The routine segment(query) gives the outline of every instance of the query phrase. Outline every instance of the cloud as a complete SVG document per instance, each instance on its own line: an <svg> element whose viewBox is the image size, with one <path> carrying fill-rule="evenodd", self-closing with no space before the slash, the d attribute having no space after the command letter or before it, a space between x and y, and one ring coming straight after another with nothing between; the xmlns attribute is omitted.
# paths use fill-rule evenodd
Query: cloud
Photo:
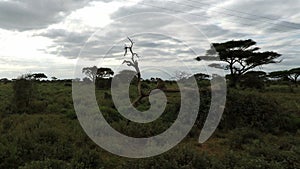
<svg viewBox="0 0 300 169"><path fill-rule="evenodd" d="M25 31L26 30L40 29L48 27L49 25L61 22L63 19L74 11L89 5L90 2L94 2L91 0L39 0L41 1L33 0L6 0L4 1L0 1L0 28L11 30ZM108 0L101 0L101 2L111 2Z"/></svg>
<svg viewBox="0 0 300 169"><path fill-rule="evenodd" d="M247 39L252 38L259 43L259 47L262 47L262 51L274 50L280 53L285 53L286 46L289 42L282 36L291 37L295 35L291 32L296 30L289 28L292 26L297 28L298 24L291 21L296 21L296 19L290 20L271 20L272 24L267 25L265 21L268 18L275 18L281 15L273 11L278 7L279 1L273 2L278 5L273 4L268 6L266 3L256 3L248 1L243 3L233 0L228 0L223 2L215 1L190 1L183 0L172 3L169 1L141 1L135 5L122 7L110 16L113 22L90 40L84 51L82 57L93 60L97 60L100 56L98 55L104 51L109 51L109 55L105 56L108 59L115 59L116 62L122 60L122 51L125 41L126 36L132 36L127 32L134 33L138 33L151 30L151 28L156 29L168 30L185 37L191 42L188 47L195 48L200 46L202 54L205 54L205 50L209 48L209 42L223 42L235 39ZM186 47L182 49L182 43L167 39L171 37L158 36L154 34L144 34L141 36L133 36L136 42L135 46L136 52L145 57L151 57L152 62L159 62L159 60L163 63L169 60L175 56L179 56L190 65L194 64L193 53ZM181 26L175 21L165 15L173 15L181 18L189 22L190 26L196 26L203 34L201 39L192 38L199 32L192 29L177 29ZM69 44L69 50L61 53L67 57L75 57L75 53L78 53L79 49L77 47L78 45L75 40L72 47L72 42L65 39ZM275 31L270 31L286 25L285 34L282 34ZM113 39L116 44L108 44L104 45L98 42L106 40L109 42ZM146 12L162 13L158 18L157 15L145 14ZM132 15L132 19L125 19L127 22L121 22L119 18L130 18ZM282 15L286 17L295 15L291 13ZM294 58L289 55L284 55L284 58ZM257 27L263 27L260 32L257 31ZM252 26L247 26L243 23L249 23ZM266 12L265 8L272 9ZM112 45L116 45L110 50L109 50ZM176 64L169 61L169 64Z"/></svg>
<svg viewBox="0 0 300 169"><path fill-rule="evenodd" d="M35 34L35 36L39 36L46 37L53 40L53 44L49 46L48 45L46 49L42 49L47 53L62 56L64 57L73 59L77 57L81 49L84 45L93 32L88 31L80 32L74 32L63 29L49 29L51 30L47 30L44 32Z"/></svg>
<svg viewBox="0 0 300 169"><path fill-rule="evenodd" d="M244 1L232 0L228 0L221 3L214 5L208 9L207 13L213 18L218 18L219 25L228 26L226 27L230 29L241 30L251 30L254 32L264 31L267 32L271 31L278 32L284 32L294 30L300 30L299 19L299 14L300 1L287 0L284 4L281 0L265 1L254 1L248 0ZM247 28L245 29L239 29L241 28Z"/></svg>
<svg viewBox="0 0 300 169"><path fill-rule="evenodd" d="M129 1L121 0L47 0L39 2L32 0L8 0L0 2L0 27L12 32L16 30L25 32L21 37L29 36L29 39L43 39L43 45L47 40L47 47L36 49L50 55L58 61L62 58L75 59L83 48L81 56L94 64L103 58L102 53L107 53L105 64L109 66L118 66L124 60L123 53L124 44L129 42L125 39L128 35L135 40L135 51L141 55L141 65L148 66L155 64L179 69L185 65L176 63L177 58L186 65L190 66L191 70L195 71L199 70L200 65L204 65L209 63L195 62L194 52L205 55L205 50L209 48L211 43L251 38L257 42L262 51L275 51L282 54L283 62L279 64L264 66L265 70L281 69L299 65L300 61L298 57L300 42L300 16L299 11L300 1L288 0L284 2L277 0L272 1L230 0L221 1L215 0L176 0L172 1L154 0L134 0ZM34 32L32 36L25 33L30 31Z"/></svg>

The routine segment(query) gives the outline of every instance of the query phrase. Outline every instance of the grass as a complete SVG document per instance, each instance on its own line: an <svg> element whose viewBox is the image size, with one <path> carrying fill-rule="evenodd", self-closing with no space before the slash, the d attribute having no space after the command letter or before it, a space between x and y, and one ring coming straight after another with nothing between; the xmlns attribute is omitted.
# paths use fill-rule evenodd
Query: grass
<svg viewBox="0 0 300 169"><path fill-rule="evenodd" d="M39 113L30 114L15 114L9 110L13 94L11 83L0 83L0 134L0 168L18 168L22 166L25 168L38 168L47 164L53 167L57 163L62 163L68 168L150 168L161 162L160 168L170 166L174 168L198 168L201 166L205 168L257 168L260 166L267 168L295 168L299 167L300 147L300 136L299 125L294 126L294 131L284 130L274 133L255 129L248 126L240 126L233 129L219 128L209 140L203 144L199 144L197 141L200 132L199 128L195 127L194 134L190 134L184 141L171 150L159 156L147 159L139 159L134 160L117 156L109 153L102 149L88 138L78 122L73 106L72 97L72 88L64 82L45 83L37 83L37 100L47 105L39 109ZM128 135L137 136L146 136L161 133L170 126L176 117L176 106L180 100L178 94L174 93L167 94L169 107L162 117L154 123L143 126L133 123L128 124L125 118L118 115L115 110L111 99L104 99L106 95L111 93L107 90L96 90L97 99L101 109L105 112L106 119L110 119L112 126ZM265 91L251 90L239 90L240 93L248 94L251 93L269 98L271 102L278 102L283 114L289 114L297 124L300 124L300 88L295 88L293 93L290 92L288 86L278 85L274 85L267 87ZM147 103L145 102L140 105L142 109L147 109ZM137 95L135 90L131 89L133 97ZM168 88L176 88L177 86L173 84Z"/></svg>

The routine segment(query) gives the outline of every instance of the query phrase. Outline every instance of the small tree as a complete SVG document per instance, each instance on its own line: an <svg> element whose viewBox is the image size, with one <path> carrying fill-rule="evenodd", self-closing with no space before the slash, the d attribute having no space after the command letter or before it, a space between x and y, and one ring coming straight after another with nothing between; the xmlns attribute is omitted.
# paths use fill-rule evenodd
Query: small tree
<svg viewBox="0 0 300 169"><path fill-rule="evenodd" d="M49 78L43 73L34 73L36 74L32 74L32 78L36 80L44 79L45 78Z"/></svg>
<svg viewBox="0 0 300 169"><path fill-rule="evenodd" d="M283 71L278 71L270 72L268 75L268 77L273 79L285 81L289 80L288 77L288 71L286 70L281 70Z"/></svg>
<svg viewBox="0 0 300 169"><path fill-rule="evenodd" d="M196 73L198 74L194 74L195 79L199 81L204 80L208 80L206 79L210 78L210 75L209 75L202 73Z"/></svg>
<svg viewBox="0 0 300 169"><path fill-rule="evenodd" d="M89 78L90 78L92 82L95 82L97 77L98 68L95 66L91 67L86 67L82 69L82 73L83 73Z"/></svg>
<svg viewBox="0 0 300 169"><path fill-rule="evenodd" d="M150 94L150 92L146 91L142 91L142 81L141 74L138 62L139 55L133 51L134 42L128 37L128 39L130 42L131 43L130 46L125 45L124 49L125 51L124 56L128 55L126 54L131 54L131 59L129 60L125 60L124 59L123 64L127 64L127 66L132 67L136 70L135 71L137 81L137 85L138 97L137 99L133 101L132 105L134 106L140 101L144 98L149 96ZM168 90L165 85L164 81L160 79L157 79L157 84L156 89L160 89L164 91L165 92L179 92L179 90Z"/></svg>
<svg viewBox="0 0 300 169"><path fill-rule="evenodd" d="M98 71L97 72L96 77L99 78L111 78L114 74L113 70L109 68L100 68L96 70Z"/></svg>
<svg viewBox="0 0 300 169"><path fill-rule="evenodd" d="M300 68L295 68L288 71L288 78L294 83L297 88L298 86L298 79L300 76Z"/></svg>
<svg viewBox="0 0 300 169"><path fill-rule="evenodd" d="M83 82L86 83L91 83L92 82L90 78L85 77L84 79L83 77Z"/></svg>
<svg viewBox="0 0 300 169"><path fill-rule="evenodd" d="M12 107L13 113L28 113L35 95L36 90L35 89L34 84L31 77L33 76L30 74L25 74L27 75L23 75L19 78L14 81L13 82L13 92Z"/></svg>
<svg viewBox="0 0 300 169"><path fill-rule="evenodd" d="M83 73L89 78L90 78L91 81L94 82L97 80L95 79L102 78L111 78L114 74L113 70L109 68L97 68L97 66L92 66L94 67L86 67L82 69L82 73Z"/></svg>
<svg viewBox="0 0 300 169"><path fill-rule="evenodd" d="M267 74L265 72L261 71L250 71L246 73L241 77L241 87L246 88L250 88L263 89L265 86L266 76Z"/></svg>
<svg viewBox="0 0 300 169"><path fill-rule="evenodd" d="M59 79L55 77L51 77L52 81L57 81Z"/></svg>
<svg viewBox="0 0 300 169"><path fill-rule="evenodd" d="M239 81L241 76L254 68L264 65L272 63L277 63L281 61L276 61L281 55L275 52L258 52L259 48L255 46L256 42L250 39L248 40L230 41L223 43L214 43L211 45L211 49L207 50L206 56L200 56L196 58L197 61L206 60L212 60L217 58L218 55L221 61L226 63L226 66L221 66L218 68L223 68L230 71L230 86L235 87ZM216 67L216 65L213 66Z"/></svg>
<svg viewBox="0 0 300 169"><path fill-rule="evenodd" d="M298 85L298 79L300 76L300 68L293 68L295 69L288 70L276 71L269 73L268 77L278 79L284 81L289 81L295 84L296 88Z"/></svg>
<svg viewBox="0 0 300 169"><path fill-rule="evenodd" d="M120 81L128 83L136 84L138 82L138 78L135 71L129 70L124 70L120 71L116 76L115 74L114 78L119 79L120 79ZM134 77L133 79L129 79L128 77L132 77L133 75Z"/></svg>

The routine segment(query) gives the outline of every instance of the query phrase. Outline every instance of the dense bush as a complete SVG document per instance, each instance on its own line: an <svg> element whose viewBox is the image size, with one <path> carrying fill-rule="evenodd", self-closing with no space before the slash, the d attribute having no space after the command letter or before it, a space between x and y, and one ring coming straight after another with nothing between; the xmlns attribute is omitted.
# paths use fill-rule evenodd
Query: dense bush
<svg viewBox="0 0 300 169"><path fill-rule="evenodd" d="M191 149L191 147L189 146L182 146L184 147L179 147L166 153L159 156L146 159L131 160L120 167L119 168L125 169L129 168L134 169L158 169L156 168L163 169L201 169L210 168L211 164L211 161L209 157L204 153L200 153L195 150Z"/></svg>
<svg viewBox="0 0 300 169"><path fill-rule="evenodd" d="M36 92L33 80L30 80L23 78L19 79L18 79L13 82L13 98L11 104L13 113L26 113L30 112L30 108L32 105L32 103L36 94Z"/></svg>
<svg viewBox="0 0 300 169"><path fill-rule="evenodd" d="M231 129L239 127L246 127L246 126L258 129L262 131L275 131L279 129L287 123L283 119L286 115L282 113L282 108L276 100L275 98L269 98L259 93L245 92L234 90L230 90L227 96L227 100L225 110L223 114L221 125L220 127L224 129Z"/></svg>
<svg viewBox="0 0 300 169"><path fill-rule="evenodd" d="M26 165L18 168L20 169L64 169L69 168L69 165L65 162L60 160L46 159L47 160L39 161L34 161L24 164Z"/></svg>
<svg viewBox="0 0 300 169"><path fill-rule="evenodd" d="M0 121L0 169L9 169L20 168L24 169L39 168L64 168L68 169L103 168L178 168L196 169L201 168L221 169L225 168L244 169L261 169L270 168L277 169L285 168L289 169L300 168L299 164L300 150L299 121L298 110L295 104L299 103L297 94L290 95L284 86L274 86L263 93L235 90L229 90L226 108L219 130L207 143L200 145L193 139L198 137L210 107L210 91L205 84L201 84L201 101L199 114L197 122L189 136L178 146L162 155L150 158L137 160L118 157L103 150L90 140L84 132L76 118L76 114L73 108L72 101L71 88L64 86L64 82L43 83L35 81L32 90L36 91L25 114L23 110L16 114L1 116ZM146 137L156 135L168 129L177 117L180 106L180 96L176 93L167 93L168 104L162 116L153 123L143 124L138 124L128 121L116 110L112 101L110 91L106 90L95 90L100 109L108 122L118 131L129 136L140 137ZM0 89L0 98L3 100L0 105L1 114L13 106L7 104L13 99L15 91L22 89L18 88L14 91L12 84L1 84ZM149 106L147 97L137 107L141 110L147 110ZM137 97L136 85L130 89L133 98ZM17 84L22 86L27 85L27 81ZM167 85L177 88L173 82ZM157 83L149 83L150 88Z"/></svg>
<svg viewBox="0 0 300 169"><path fill-rule="evenodd" d="M265 81L267 80L266 78L266 74L265 72L257 71L251 71L247 73L241 77L240 82L240 86L243 88L262 89L266 88L265 87Z"/></svg>
<svg viewBox="0 0 300 169"><path fill-rule="evenodd" d="M109 89L111 87L111 83L112 79L97 78L95 84L98 89Z"/></svg>

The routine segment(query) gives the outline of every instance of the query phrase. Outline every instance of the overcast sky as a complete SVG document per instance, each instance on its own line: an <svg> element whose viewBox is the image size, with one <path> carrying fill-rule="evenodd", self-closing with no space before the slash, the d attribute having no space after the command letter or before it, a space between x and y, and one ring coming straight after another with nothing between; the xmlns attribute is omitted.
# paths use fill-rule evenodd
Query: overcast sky
<svg viewBox="0 0 300 169"><path fill-rule="evenodd" d="M0 78L15 78L25 73L43 72L50 77L54 76L60 78L74 78L74 65L91 66L95 65L109 67L115 70L125 69L126 65L121 65L124 59L129 59L123 56L124 43L128 43L125 37L130 36L135 42L134 50L141 56L139 62L145 75L150 76L164 69L169 75L179 70L188 70L192 72L209 71L204 63L196 62L193 58L198 55L204 55L211 43L231 40L252 39L257 42L257 46L261 47L261 51L274 51L282 54L283 61L279 64L261 67L264 71L282 70L300 66L300 1L296 0L224 0L220 1L214 0L39 0L0 0Z"/></svg>

